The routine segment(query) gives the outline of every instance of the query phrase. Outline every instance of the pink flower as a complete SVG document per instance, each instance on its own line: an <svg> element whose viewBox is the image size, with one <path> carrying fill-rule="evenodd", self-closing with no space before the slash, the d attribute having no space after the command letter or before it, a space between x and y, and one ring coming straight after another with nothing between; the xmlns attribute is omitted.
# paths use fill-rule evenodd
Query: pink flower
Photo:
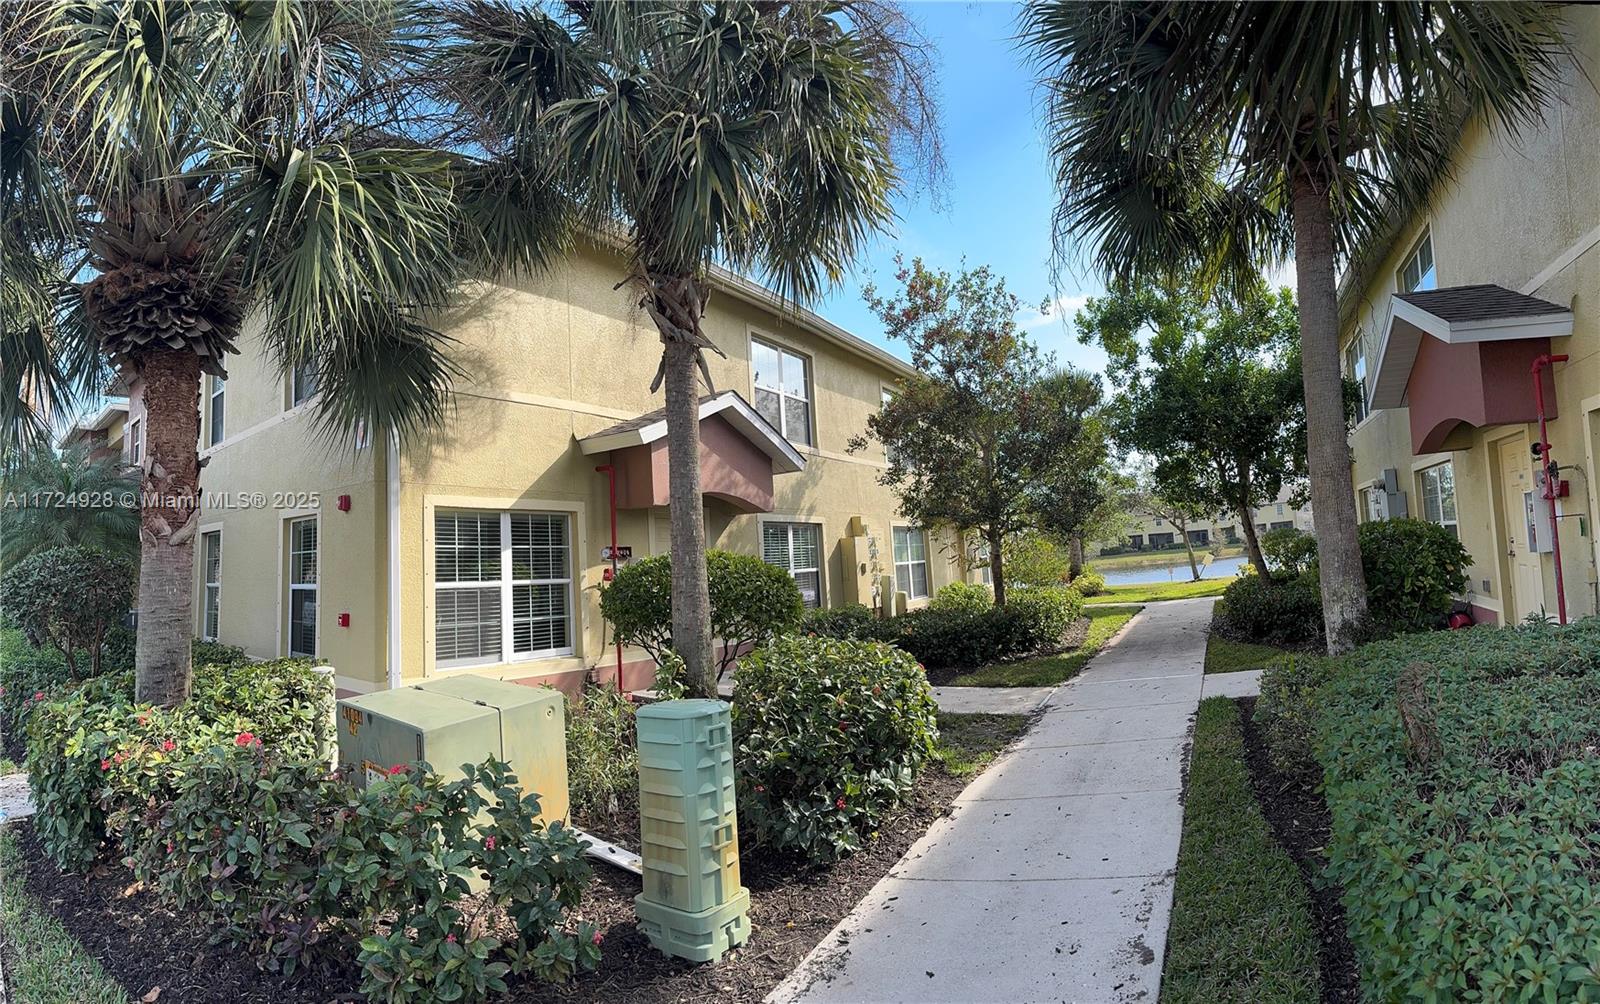
<svg viewBox="0 0 1600 1004"><path fill-rule="evenodd" d="M602 933L598 930L593 933L591 941L594 945L598 946L602 944L604 937Z"/></svg>
<svg viewBox="0 0 1600 1004"><path fill-rule="evenodd" d="M41 702L45 700L45 695L43 691L36 691L33 696L33 700L36 702Z"/></svg>
<svg viewBox="0 0 1600 1004"><path fill-rule="evenodd" d="M100 768L104 771L109 771L112 765L111 759L102 759L100 762Z"/></svg>
<svg viewBox="0 0 1600 1004"><path fill-rule="evenodd" d="M392 776L406 772L406 764L396 764L387 769L387 775Z"/></svg>
<svg viewBox="0 0 1600 1004"><path fill-rule="evenodd" d="M758 784L754 786L754 790L758 793L762 793L766 791L765 786Z"/></svg>
<svg viewBox="0 0 1600 1004"><path fill-rule="evenodd" d="M176 748L176 743L172 740L168 739L163 741L161 748L164 752L173 752Z"/></svg>
<svg viewBox="0 0 1600 1004"><path fill-rule="evenodd" d="M836 799L835 805L836 809L843 810L846 806L846 801L842 796Z"/></svg>
<svg viewBox="0 0 1600 1004"><path fill-rule="evenodd" d="M115 763L120 764L124 762L127 758L126 754L119 750L113 757Z"/></svg>
<svg viewBox="0 0 1600 1004"><path fill-rule="evenodd" d="M457 942L457 936L453 933L449 933L445 939L447 943L454 944Z"/></svg>
<svg viewBox="0 0 1600 1004"><path fill-rule="evenodd" d="M496 838L492 835L485 838L484 845L487 850L494 850L496 845Z"/></svg>
<svg viewBox="0 0 1600 1004"><path fill-rule="evenodd" d="M259 740L250 731L245 731L238 734L235 739L236 746L241 747L255 745L259 745Z"/></svg>

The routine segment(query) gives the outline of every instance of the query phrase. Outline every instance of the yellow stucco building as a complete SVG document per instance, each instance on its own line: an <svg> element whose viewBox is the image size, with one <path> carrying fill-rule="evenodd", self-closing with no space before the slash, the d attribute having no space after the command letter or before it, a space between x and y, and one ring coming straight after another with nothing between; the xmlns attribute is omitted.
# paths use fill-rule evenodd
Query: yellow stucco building
<svg viewBox="0 0 1600 1004"><path fill-rule="evenodd" d="M586 678L613 679L617 662L597 603L610 539L609 464L617 476L618 542L636 558L669 551L665 442L650 385L661 353L655 327L616 286L625 266L609 252L586 248L541 277L475 286L446 321L459 367L453 415L442 430L400 450L379 437L352 447L329 445L314 432L315 373L280 374L257 339L246 337L225 382L207 377L201 389L204 509L197 546L195 634L244 646L254 657L309 654L335 667L341 689L356 693L458 671L577 689ZM877 443L854 455L846 448L897 382L912 372L904 362L812 314L787 308L770 292L740 277L719 273L703 327L726 356L708 358L717 393L702 402L702 461L709 546L760 555L790 570L810 604L920 607L940 586L967 573L954 535L913 528L898 517L895 495L877 482L886 465ZM654 667L640 652L624 652L627 685L648 687ZM141 413L137 385L130 389L129 426Z"/></svg>
<svg viewBox="0 0 1600 1004"><path fill-rule="evenodd" d="M1592 82L1600 68L1600 10L1574 8L1570 21L1581 67L1573 66L1543 123L1514 136L1472 122L1461 137L1450 179L1440 184L1429 206L1409 218L1343 279L1340 297L1344 370L1361 381L1367 400L1350 438L1358 506L1362 520L1409 515L1452 527L1472 557L1466 598L1479 620L1511 624L1532 615L1559 613L1555 552L1559 546L1568 619L1600 611L1595 527L1600 518L1600 215L1600 98ZM1556 510L1553 533L1545 490L1547 459L1535 456L1539 396L1545 403Z"/></svg>

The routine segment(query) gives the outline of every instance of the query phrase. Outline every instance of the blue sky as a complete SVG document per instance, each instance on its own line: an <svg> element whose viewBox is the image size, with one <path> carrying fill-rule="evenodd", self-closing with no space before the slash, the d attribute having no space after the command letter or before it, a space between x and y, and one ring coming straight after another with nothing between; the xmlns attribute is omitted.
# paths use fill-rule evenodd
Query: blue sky
<svg viewBox="0 0 1600 1004"><path fill-rule="evenodd" d="M898 249L909 258L920 256L931 266L956 271L964 258L970 266L988 264L1007 280L1010 289L1029 305L1054 297L1063 307L1045 319L1028 310L1021 322L1042 348L1081 367L1099 371L1104 361L1103 352L1076 344L1070 320L1085 298L1102 290L1096 277L1082 272L1061 276L1061 289L1052 287L1050 272L1050 216L1056 200L1039 124L1033 76L1013 42L1018 8L1010 3L920 3L911 4L909 9L938 50L939 88L949 179L943 207L936 208L927 197L900 200L898 231L879 237L858 264L854 276L812 307L830 320L904 358L904 344L890 342L861 299L861 288L876 276L881 286L893 286L893 257Z"/></svg>

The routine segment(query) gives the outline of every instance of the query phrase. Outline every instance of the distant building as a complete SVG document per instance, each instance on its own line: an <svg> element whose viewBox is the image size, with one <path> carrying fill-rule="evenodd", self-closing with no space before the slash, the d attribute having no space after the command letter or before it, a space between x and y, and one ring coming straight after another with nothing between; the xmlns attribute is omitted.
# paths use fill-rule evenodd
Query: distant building
<svg viewBox="0 0 1600 1004"><path fill-rule="evenodd" d="M1169 519L1148 515L1140 515L1136 524L1121 539L1096 542L1089 548L1092 555L1181 548L1183 543L1178 537L1178 528ZM1293 506L1286 489L1274 502L1252 510L1252 516L1258 535L1273 529L1293 528L1312 533L1314 526L1309 500L1304 507ZM1208 547L1214 544L1243 544L1244 538L1237 515L1223 514L1213 518L1188 522L1185 529L1191 543L1198 547Z"/></svg>
<svg viewBox="0 0 1600 1004"><path fill-rule="evenodd" d="M109 400L98 410L74 425L61 437L60 447L86 446L92 459L127 457L131 451L137 454L137 448L130 444L142 447L142 429L136 420L130 429L128 401L123 397ZM134 456L128 462L136 464L141 457Z"/></svg>

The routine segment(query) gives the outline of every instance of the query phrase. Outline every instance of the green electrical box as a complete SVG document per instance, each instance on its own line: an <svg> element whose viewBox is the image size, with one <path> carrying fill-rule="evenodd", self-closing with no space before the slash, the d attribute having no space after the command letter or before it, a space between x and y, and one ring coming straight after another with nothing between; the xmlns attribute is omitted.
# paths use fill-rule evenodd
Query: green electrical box
<svg viewBox="0 0 1600 1004"><path fill-rule="evenodd" d="M464 674L338 701L339 760L359 783L367 783L396 765L425 760L439 773L453 772L465 763L480 763L491 755L508 763L524 790L538 793L543 821L567 820L569 805L563 695L554 689L532 687Z"/></svg>
<svg viewBox="0 0 1600 1004"><path fill-rule="evenodd" d="M639 709L636 718L639 764L643 891L634 899L640 927L655 948L667 954L701 962L718 960L728 949L744 943L749 938L749 893L740 882L730 709L726 702L709 700L680 700L652 704Z"/></svg>

